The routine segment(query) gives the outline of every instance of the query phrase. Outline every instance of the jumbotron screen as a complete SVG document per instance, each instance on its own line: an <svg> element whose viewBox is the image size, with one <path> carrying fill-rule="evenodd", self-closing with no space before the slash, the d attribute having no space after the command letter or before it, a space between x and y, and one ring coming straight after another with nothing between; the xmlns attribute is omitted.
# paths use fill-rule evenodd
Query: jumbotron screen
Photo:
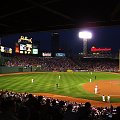
<svg viewBox="0 0 120 120"><path fill-rule="evenodd" d="M26 45L22 44L20 44L20 51L26 51Z"/></svg>
<svg viewBox="0 0 120 120"><path fill-rule="evenodd" d="M32 44L20 44L20 53L25 54L32 54Z"/></svg>

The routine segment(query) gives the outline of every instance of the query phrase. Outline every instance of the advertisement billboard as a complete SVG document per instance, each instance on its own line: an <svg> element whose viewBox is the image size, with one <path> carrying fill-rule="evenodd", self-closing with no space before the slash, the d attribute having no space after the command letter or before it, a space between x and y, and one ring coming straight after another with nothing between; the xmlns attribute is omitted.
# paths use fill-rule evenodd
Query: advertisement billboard
<svg viewBox="0 0 120 120"><path fill-rule="evenodd" d="M43 52L42 55L44 57L51 57L52 54L51 53Z"/></svg>
<svg viewBox="0 0 120 120"><path fill-rule="evenodd" d="M58 57L65 57L65 53L56 53L55 56Z"/></svg>

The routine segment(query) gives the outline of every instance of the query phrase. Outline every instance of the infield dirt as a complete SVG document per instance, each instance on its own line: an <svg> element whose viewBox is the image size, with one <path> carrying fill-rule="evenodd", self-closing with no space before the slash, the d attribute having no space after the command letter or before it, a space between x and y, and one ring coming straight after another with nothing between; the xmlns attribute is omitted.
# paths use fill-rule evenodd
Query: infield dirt
<svg viewBox="0 0 120 120"><path fill-rule="evenodd" d="M83 87L85 90L91 93L95 93L94 92L95 85L98 85L98 95L101 96L104 94L105 95L110 95L112 97L116 98L120 98L120 80L112 80L108 81L100 80L101 81L97 81L89 83L84 84ZM99 101L84 99L80 98L76 98L65 96L52 94L46 93L31 93L35 95L40 95L45 96L47 97L61 100L68 101L81 103L90 102L92 106L102 107L109 106L113 105L114 107L119 106L120 106L120 103L111 103Z"/></svg>

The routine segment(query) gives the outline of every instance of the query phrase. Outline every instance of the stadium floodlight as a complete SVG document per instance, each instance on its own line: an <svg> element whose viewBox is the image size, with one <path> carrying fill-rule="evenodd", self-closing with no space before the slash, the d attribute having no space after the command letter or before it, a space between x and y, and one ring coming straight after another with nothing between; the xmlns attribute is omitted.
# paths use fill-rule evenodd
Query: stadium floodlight
<svg viewBox="0 0 120 120"><path fill-rule="evenodd" d="M83 32L79 32L79 38L82 38L83 40L83 54L85 54L86 56L87 52L87 41L92 38L92 33L87 31L81 31Z"/></svg>

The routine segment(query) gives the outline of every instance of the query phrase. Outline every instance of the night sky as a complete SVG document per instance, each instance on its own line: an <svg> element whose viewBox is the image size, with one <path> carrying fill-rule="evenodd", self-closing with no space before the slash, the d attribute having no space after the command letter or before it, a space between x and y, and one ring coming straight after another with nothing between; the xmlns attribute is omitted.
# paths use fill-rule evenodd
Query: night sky
<svg viewBox="0 0 120 120"><path fill-rule="evenodd" d="M86 30L92 32L93 36L91 40L89 40L88 45L88 49L89 51L92 46L103 48L108 48L108 47L112 48L112 52L115 53L120 49L120 26L111 26L107 27L96 27L86 28L82 29L82 28L73 29L55 30L54 32L58 32L60 37L59 36L60 42L60 48L68 49L72 52L74 53L78 53L82 52L83 46L83 45L82 38L81 40L78 36L79 31ZM34 44L35 43L39 43L39 47L41 51L51 51L51 35L53 32L54 31L42 31L38 32L30 32L24 33L5 36L4 35L1 39L1 42L3 46L12 48L13 50L15 47L15 42L16 44L20 36L27 36L28 38L32 38Z"/></svg>

